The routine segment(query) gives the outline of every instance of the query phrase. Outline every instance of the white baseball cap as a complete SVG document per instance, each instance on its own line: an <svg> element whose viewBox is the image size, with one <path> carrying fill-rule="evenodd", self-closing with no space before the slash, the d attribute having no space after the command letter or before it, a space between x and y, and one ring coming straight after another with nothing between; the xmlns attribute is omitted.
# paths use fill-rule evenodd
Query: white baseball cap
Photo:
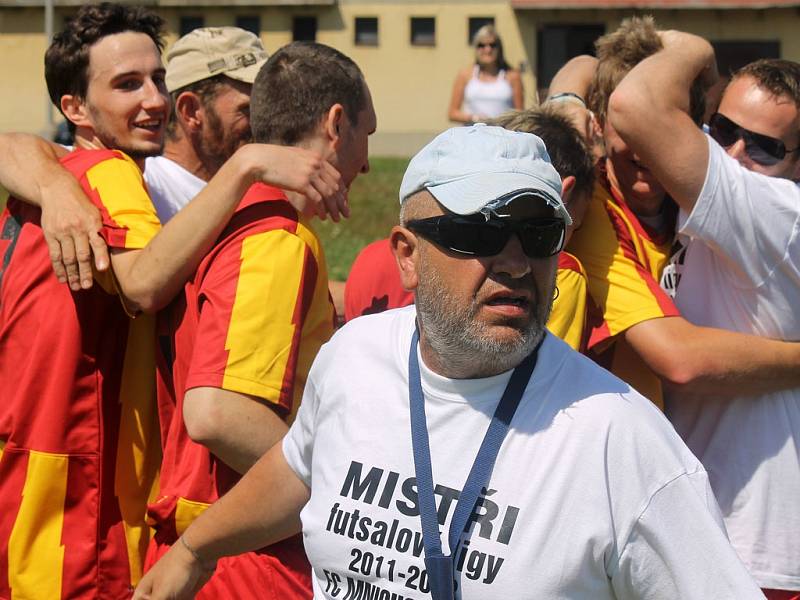
<svg viewBox="0 0 800 600"><path fill-rule="evenodd" d="M552 165L544 143L539 137L528 133L510 131L500 127L477 124L469 127L455 127L440 134L411 159L401 183L399 196L401 204L410 196L424 189L431 193L448 211L462 215L495 210L522 196L533 195L543 199L568 226L573 222L561 199L561 179Z"/></svg>

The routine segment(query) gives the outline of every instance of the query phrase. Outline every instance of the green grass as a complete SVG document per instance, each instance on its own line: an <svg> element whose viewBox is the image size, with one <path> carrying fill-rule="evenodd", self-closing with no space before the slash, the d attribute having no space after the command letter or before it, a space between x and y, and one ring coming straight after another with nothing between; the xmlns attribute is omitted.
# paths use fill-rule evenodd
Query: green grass
<svg viewBox="0 0 800 600"><path fill-rule="evenodd" d="M392 226L397 224L399 211L398 191L403 174L408 163L408 159L389 158L370 158L370 170L368 174L358 176L351 186L349 197L351 209L351 218L338 222L313 220L313 226L321 238L328 265L330 279L344 281L347 277L351 264L360 250L371 242L388 236Z"/></svg>
<svg viewBox="0 0 800 600"><path fill-rule="evenodd" d="M369 243L389 235L391 227L397 223L399 210L398 189L409 159L387 158L375 158L370 160L370 172L356 178L350 190L349 199L351 207L351 218L338 222L313 220L313 226L321 238L328 263L329 277L335 280L344 281L347 277L351 264L360 250ZM0 211L5 204L7 192L0 186Z"/></svg>

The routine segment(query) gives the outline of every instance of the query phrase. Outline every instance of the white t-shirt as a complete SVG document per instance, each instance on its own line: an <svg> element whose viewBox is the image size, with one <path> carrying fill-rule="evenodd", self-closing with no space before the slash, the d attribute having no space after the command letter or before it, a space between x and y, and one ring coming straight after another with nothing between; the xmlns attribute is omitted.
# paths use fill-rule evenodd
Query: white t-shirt
<svg viewBox="0 0 800 600"><path fill-rule="evenodd" d="M549 333L541 348L538 363L499 454L472 533L457 551L456 566L462 600L650 598L753 598L762 596L728 542L704 469L654 405ZM298 416L282 444L288 464L311 489L311 499L301 512L305 547L312 565L315 598L359 600L369 598L428 599L410 432L408 392L408 354L415 321L414 306L352 320L323 346L312 367ZM457 498L511 372L476 380L450 380L429 371L420 359L437 502L446 554L448 529Z"/></svg>
<svg viewBox="0 0 800 600"><path fill-rule="evenodd" d="M790 341L800 340L800 189L792 182L747 171L709 138L709 168L703 188L692 213L685 220L680 231L685 247L685 255L674 257L679 277L675 301L683 316L693 323ZM667 397L666 412L679 433L706 467L733 545L761 587L800 590L800 388L766 395L733 399Z"/></svg>
<svg viewBox="0 0 800 600"><path fill-rule="evenodd" d="M206 186L207 182L194 175L175 162L163 156L146 158L144 177L152 201L162 225L170 219Z"/></svg>

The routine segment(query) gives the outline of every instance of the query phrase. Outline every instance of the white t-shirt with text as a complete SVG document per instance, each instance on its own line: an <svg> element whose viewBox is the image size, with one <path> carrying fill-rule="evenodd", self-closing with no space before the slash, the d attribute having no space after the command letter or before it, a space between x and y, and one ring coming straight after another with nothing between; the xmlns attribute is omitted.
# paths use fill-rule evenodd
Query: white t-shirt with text
<svg viewBox="0 0 800 600"><path fill-rule="evenodd" d="M461 600L651 598L758 598L760 593L729 544L704 470L656 407L625 384L549 334L541 346L538 363L516 413L467 537L457 550L455 564ZM315 598L358 600L370 598L429 599L417 502L408 403L408 354L415 321L414 306L352 320L322 348L313 365L298 416L284 440L283 451L290 466L311 489L311 497L301 514L305 546L312 565ZM446 553L448 527L461 489L511 372L476 380L452 380L432 373L420 359L437 505Z"/></svg>

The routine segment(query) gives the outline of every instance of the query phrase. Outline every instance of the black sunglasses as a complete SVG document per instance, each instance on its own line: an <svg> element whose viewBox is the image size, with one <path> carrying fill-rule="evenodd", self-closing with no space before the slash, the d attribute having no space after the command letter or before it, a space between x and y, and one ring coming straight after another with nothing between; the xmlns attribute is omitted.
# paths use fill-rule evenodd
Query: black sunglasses
<svg viewBox="0 0 800 600"><path fill-rule="evenodd" d="M742 127L722 114L717 112L712 115L709 122L709 132L712 138L725 148L732 145L739 139L743 139L745 143L745 152L755 162L764 166L774 165L783 160L786 154L798 151L800 146L789 151L781 140L765 135L753 132Z"/></svg>
<svg viewBox="0 0 800 600"><path fill-rule="evenodd" d="M462 254L484 257L497 255L503 250L513 234L517 235L526 256L530 258L545 258L557 254L563 247L565 239L565 225L563 219L553 218L536 218L524 220L515 220L500 218L492 218L488 220L481 214L464 216L458 215L447 215L408 221L406 227L444 248Z"/></svg>
<svg viewBox="0 0 800 600"><path fill-rule="evenodd" d="M480 42L476 44L477 49L482 49L488 47L492 49L496 49L498 46L497 42L493 42L489 43Z"/></svg>

